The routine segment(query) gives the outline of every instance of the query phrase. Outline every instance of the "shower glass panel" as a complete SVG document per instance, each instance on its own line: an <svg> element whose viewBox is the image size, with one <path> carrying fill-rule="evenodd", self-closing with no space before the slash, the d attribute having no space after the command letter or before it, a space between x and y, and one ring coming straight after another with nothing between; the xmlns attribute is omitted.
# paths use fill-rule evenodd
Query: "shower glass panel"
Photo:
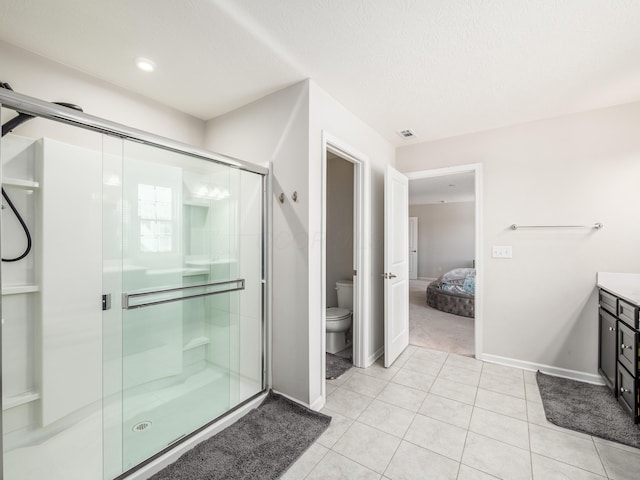
<svg viewBox="0 0 640 480"><path fill-rule="evenodd" d="M29 229L33 244L30 253L17 262L2 262L2 480L112 480L173 445L264 390L263 266L264 176L205 159L37 117L0 139L1 182ZM27 239L19 221L7 207L1 211L1 249L3 258L14 258L22 253ZM15 111L1 108L2 124L15 115Z"/></svg>
<svg viewBox="0 0 640 480"><path fill-rule="evenodd" d="M262 176L223 165L125 140L120 184L121 224L111 226L110 232L121 232L121 291L110 292L112 304L115 292L121 300L121 344L122 352L121 405L113 401L114 411L122 417L120 426L116 415L104 425L112 434L105 451L115 464L105 464L105 473L117 473L116 465L121 460L121 471L126 471L215 419L263 389L262 360L263 341L262 308ZM121 443L116 442L118 430L121 434Z"/></svg>

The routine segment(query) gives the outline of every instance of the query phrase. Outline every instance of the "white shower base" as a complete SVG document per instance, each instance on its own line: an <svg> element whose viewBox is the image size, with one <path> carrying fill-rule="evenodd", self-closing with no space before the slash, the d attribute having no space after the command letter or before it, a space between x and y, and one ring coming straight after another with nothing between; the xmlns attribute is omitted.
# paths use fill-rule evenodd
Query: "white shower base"
<svg viewBox="0 0 640 480"><path fill-rule="evenodd" d="M188 376L182 376L172 381L166 380L164 388L151 388L147 384L125 394L124 411L119 403L105 402L104 417L99 405L94 406L93 411L61 431L44 438L41 431L21 432L13 435L12 443L18 446L4 452L4 480L103 480L103 447L107 458L123 460L116 465L105 465L109 477L114 477L124 470L128 470L182 437L207 423L203 418L213 419L227 411L231 405L239 402L236 392L254 390L257 394L262 387L249 379L229 379L229 374L212 366L208 366ZM118 440L122 443L103 445L103 427L116 429ZM150 421L152 426L136 433L132 427L141 421ZM114 451L121 452L122 457L106 454Z"/></svg>

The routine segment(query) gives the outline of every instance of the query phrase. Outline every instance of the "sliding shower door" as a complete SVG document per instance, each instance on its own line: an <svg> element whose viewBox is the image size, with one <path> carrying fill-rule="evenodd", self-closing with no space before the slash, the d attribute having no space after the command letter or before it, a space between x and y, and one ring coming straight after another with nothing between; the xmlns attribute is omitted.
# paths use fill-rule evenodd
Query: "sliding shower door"
<svg viewBox="0 0 640 480"><path fill-rule="evenodd" d="M1 287L2 430L0 480L113 480L264 391L264 179L265 169L238 162L218 163L206 152L179 153L181 145L91 117L84 125L74 112L72 125L37 117L39 109L54 109L50 116L66 118L58 106L45 107L22 96L19 100L0 88L0 97L18 104L33 120L0 138L0 175L4 199L0 217ZM5 124L17 114L1 106L0 114ZM142 134L144 142L125 140Z"/></svg>
<svg viewBox="0 0 640 480"><path fill-rule="evenodd" d="M105 473L107 477L129 469L158 453L263 390L263 176L246 171L138 143L124 141L121 163L116 155L104 161L105 176L121 179L105 188L104 236L105 270L105 337L114 340L104 350L112 352L105 364L105 390L112 394L105 404Z"/></svg>

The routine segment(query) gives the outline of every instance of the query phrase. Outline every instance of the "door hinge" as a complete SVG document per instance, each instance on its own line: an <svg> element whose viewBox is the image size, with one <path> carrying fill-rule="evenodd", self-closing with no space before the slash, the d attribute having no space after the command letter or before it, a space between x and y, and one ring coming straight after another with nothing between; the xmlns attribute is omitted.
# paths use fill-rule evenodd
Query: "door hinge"
<svg viewBox="0 0 640 480"><path fill-rule="evenodd" d="M354 269L353 272L353 276L357 276L357 270Z"/></svg>

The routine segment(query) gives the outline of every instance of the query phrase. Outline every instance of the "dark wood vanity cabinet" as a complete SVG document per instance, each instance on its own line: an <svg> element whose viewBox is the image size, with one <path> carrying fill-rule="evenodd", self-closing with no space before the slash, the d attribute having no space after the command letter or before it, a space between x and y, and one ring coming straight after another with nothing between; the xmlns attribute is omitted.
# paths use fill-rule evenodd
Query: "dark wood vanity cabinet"
<svg viewBox="0 0 640 480"><path fill-rule="evenodd" d="M639 323L639 307L603 289L599 289L599 371L606 384L614 393L619 402L629 413L636 423L640 423L640 367L639 344L640 340Z"/></svg>
<svg viewBox="0 0 640 480"><path fill-rule="evenodd" d="M599 308L599 371L608 387L612 390L616 390L616 369L617 353L616 349L617 341L617 333L616 329L617 323L617 319L602 308Z"/></svg>

